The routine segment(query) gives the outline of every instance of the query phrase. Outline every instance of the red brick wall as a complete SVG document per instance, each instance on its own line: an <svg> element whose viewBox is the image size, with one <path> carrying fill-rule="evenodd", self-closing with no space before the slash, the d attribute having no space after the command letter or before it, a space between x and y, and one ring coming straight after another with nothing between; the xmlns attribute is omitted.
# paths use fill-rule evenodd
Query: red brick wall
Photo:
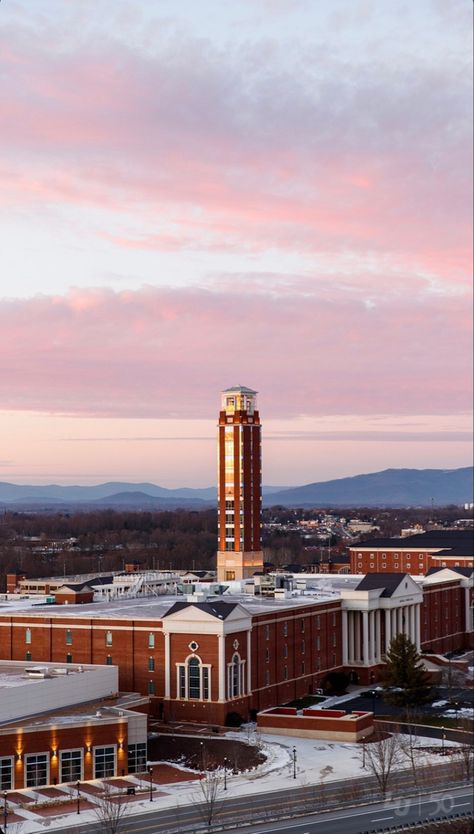
<svg viewBox="0 0 474 834"><path fill-rule="evenodd" d="M83 780L93 779L93 753L87 753L86 747L117 745L117 774L128 773L127 757L128 735L127 723L122 721L99 725L64 727L59 726L46 729L2 731L0 735L0 756L14 756L15 789L24 788L25 768L25 754L50 753L50 783L59 782L59 751L83 748ZM118 749L119 742L123 744L123 750ZM57 755L53 757L53 750L57 750Z"/></svg>

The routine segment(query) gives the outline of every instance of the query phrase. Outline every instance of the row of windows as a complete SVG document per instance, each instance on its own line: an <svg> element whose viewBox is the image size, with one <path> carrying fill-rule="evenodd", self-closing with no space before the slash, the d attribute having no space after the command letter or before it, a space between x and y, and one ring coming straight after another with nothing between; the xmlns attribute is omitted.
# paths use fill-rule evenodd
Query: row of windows
<svg viewBox="0 0 474 834"><path fill-rule="evenodd" d="M155 672L155 658L150 656L148 660L148 664L147 668L149 672ZM107 655L105 661L105 665L113 665L113 659L111 655ZM73 663L73 657L71 653L67 653L65 661L67 663ZM27 651L25 655L25 661L32 661L32 655L31 651Z"/></svg>
<svg viewBox="0 0 474 834"><path fill-rule="evenodd" d="M265 686L271 686L271 674L270 670L265 670ZM288 680L289 676L289 672L287 664L283 668L283 679ZM305 661L302 661L300 675L306 675L306 666ZM317 658L315 663L316 671L321 671L321 662L320 658ZM337 662L336 654L332 654L332 666L336 666Z"/></svg>
<svg viewBox="0 0 474 834"><path fill-rule="evenodd" d="M71 629L66 629L65 637L65 641L66 645L73 645L73 633ZM105 635L105 646L113 646L113 634L111 631L107 631ZM25 633L25 644L32 644L32 628L26 628ZM149 633L148 638L148 648L155 648L155 633Z"/></svg>
<svg viewBox="0 0 474 834"><path fill-rule="evenodd" d="M25 765L25 784L27 788L41 787L50 784L50 752L26 754L24 758ZM59 750L59 783L70 783L82 780L84 774L83 749ZM93 778L98 779L116 776L116 745L93 748ZM146 767L147 755L146 743L128 745L128 773L135 773L144 771ZM14 757L0 757L0 791L8 791L14 789Z"/></svg>
<svg viewBox="0 0 474 834"><path fill-rule="evenodd" d="M282 633L284 637L288 637L288 622L284 621L282 625ZM266 640L270 640L270 626L265 624L264 631L264 636ZM301 633L305 633L306 622L303 618L300 622L300 629ZM316 619L316 628L319 629L321 628L321 616L317 614ZM336 613L332 613L332 626L336 626L337 618Z"/></svg>

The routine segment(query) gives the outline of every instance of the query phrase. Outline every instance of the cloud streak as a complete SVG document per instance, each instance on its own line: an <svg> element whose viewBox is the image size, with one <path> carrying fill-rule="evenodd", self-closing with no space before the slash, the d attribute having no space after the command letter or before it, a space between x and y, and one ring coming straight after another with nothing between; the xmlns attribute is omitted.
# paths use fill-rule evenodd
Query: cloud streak
<svg viewBox="0 0 474 834"><path fill-rule="evenodd" d="M420 62L414 75L412 64L350 63L318 44L323 60L316 60L310 49L291 58L283 43L236 43L226 52L206 40L175 34L158 40L154 52L118 42L104 32L85 42L64 44L64 32L53 26L39 33L18 25L6 29L2 71L6 80L0 125L4 152L4 205L34 209L40 204L98 208L126 218L121 233L97 230L117 247L158 251L290 251L311 254L337 252L369 253L407 271L439 275L444 282L466 281L470 265L470 186L465 172L470 170L471 136L468 108L469 82L462 56L451 56L442 66ZM132 213L142 231L131 223Z"/></svg>
<svg viewBox="0 0 474 834"><path fill-rule="evenodd" d="M295 281L290 293L288 281L282 293L248 285L246 291L225 288L176 290L145 287L138 291L76 290L65 296L47 296L0 302L0 334L2 357L2 408L86 415L187 418L208 417L217 391L238 381L261 390L266 417L341 414L452 414L470 411L472 399L465 380L470 378L470 311L464 296L440 296L427 291L423 283L411 296L384 294L381 288L370 306L347 286L319 291L318 285Z"/></svg>

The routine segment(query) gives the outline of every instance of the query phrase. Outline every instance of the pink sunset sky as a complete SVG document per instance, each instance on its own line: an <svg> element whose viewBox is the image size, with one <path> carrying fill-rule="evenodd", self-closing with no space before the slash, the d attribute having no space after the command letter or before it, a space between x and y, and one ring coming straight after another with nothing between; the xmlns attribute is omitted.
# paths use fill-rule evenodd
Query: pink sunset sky
<svg viewBox="0 0 474 834"><path fill-rule="evenodd" d="M264 430L264 481L268 484L298 484L393 467L452 468L471 464L472 352L472 104L472 4L461 0L238 0L84 0L80 2L8 0L0 4L2 94L0 155L2 234L0 289L0 479L17 483L93 483L106 480L153 481L169 487L215 484L215 427L221 389L239 383L257 389Z"/></svg>

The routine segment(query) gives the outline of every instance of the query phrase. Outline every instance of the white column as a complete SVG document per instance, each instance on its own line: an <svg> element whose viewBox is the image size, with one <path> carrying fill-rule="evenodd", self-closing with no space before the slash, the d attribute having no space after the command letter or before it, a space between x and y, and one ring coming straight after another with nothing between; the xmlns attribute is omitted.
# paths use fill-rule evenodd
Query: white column
<svg viewBox="0 0 474 834"><path fill-rule="evenodd" d="M247 694L251 695L252 689L252 673L251 669L252 665L252 639L252 631L250 628L247 633Z"/></svg>
<svg viewBox="0 0 474 834"><path fill-rule="evenodd" d="M405 606L404 609L404 615L405 619L404 626L404 632L406 636L410 639L410 615L409 606Z"/></svg>
<svg viewBox="0 0 474 834"><path fill-rule="evenodd" d="M342 659L343 665L347 665L349 661L348 652L348 613L346 610L342 610Z"/></svg>
<svg viewBox="0 0 474 834"><path fill-rule="evenodd" d="M224 701L226 696L226 676L225 653L225 634L219 634L218 637L218 697L219 701Z"/></svg>
<svg viewBox="0 0 474 834"><path fill-rule="evenodd" d="M419 653L421 650L421 604L417 604L415 607L415 644Z"/></svg>
<svg viewBox="0 0 474 834"><path fill-rule="evenodd" d="M370 611L369 614L369 661L370 665L375 665L375 611Z"/></svg>
<svg viewBox="0 0 474 834"><path fill-rule="evenodd" d="M369 612L364 610L362 613L362 657L364 666L369 664L369 649L368 642L369 636L368 632L369 628L368 616Z"/></svg>
<svg viewBox="0 0 474 834"><path fill-rule="evenodd" d="M355 661L355 620L353 611L348 611L349 645L349 661L352 665Z"/></svg>
<svg viewBox="0 0 474 834"><path fill-rule="evenodd" d="M415 625L415 605L409 605L409 627L410 625L409 631L410 639L416 646Z"/></svg>
<svg viewBox="0 0 474 834"><path fill-rule="evenodd" d="M164 635L165 647L165 661L164 659L165 667L164 671L165 673L165 698L170 698L170 658L170 634L166 631ZM178 698L180 693L177 693Z"/></svg>
<svg viewBox="0 0 474 834"><path fill-rule="evenodd" d="M397 634L399 634L403 633L403 608L402 606L397 609L397 620L398 618L397 627Z"/></svg>
<svg viewBox="0 0 474 834"><path fill-rule="evenodd" d="M376 613L376 662L379 663L381 662L381 611L379 608Z"/></svg>
<svg viewBox="0 0 474 834"><path fill-rule="evenodd" d="M392 637L391 620L392 622L392 613L391 609L385 609L385 653L388 651Z"/></svg>

